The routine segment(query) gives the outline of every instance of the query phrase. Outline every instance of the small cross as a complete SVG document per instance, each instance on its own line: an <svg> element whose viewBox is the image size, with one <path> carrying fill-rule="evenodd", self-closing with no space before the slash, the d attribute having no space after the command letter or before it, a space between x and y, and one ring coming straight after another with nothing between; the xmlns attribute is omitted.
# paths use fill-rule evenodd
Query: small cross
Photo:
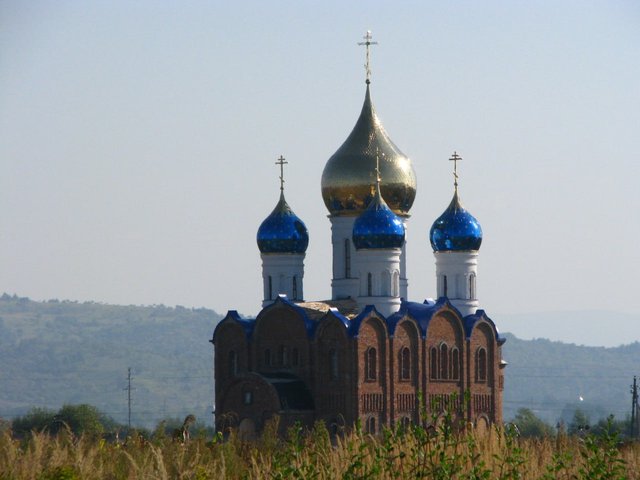
<svg viewBox="0 0 640 480"><path fill-rule="evenodd" d="M457 163L457 162L462 160L462 157L458 155L456 151L455 150L452 156L449 160L454 162L454 173L453 171L454 179L454 185L457 191L458 184Z"/></svg>
<svg viewBox="0 0 640 480"><path fill-rule="evenodd" d="M370 84L371 71L370 66L370 46L379 44L376 42L372 41L372 34L370 30L368 30L363 38L366 41L362 42L359 42L358 45L364 45L366 48L366 61L365 65L366 75L366 84Z"/></svg>
<svg viewBox="0 0 640 480"><path fill-rule="evenodd" d="M280 190L283 191L284 187L284 165L288 163L282 155L280 155L280 156L275 163L275 164L280 166Z"/></svg>

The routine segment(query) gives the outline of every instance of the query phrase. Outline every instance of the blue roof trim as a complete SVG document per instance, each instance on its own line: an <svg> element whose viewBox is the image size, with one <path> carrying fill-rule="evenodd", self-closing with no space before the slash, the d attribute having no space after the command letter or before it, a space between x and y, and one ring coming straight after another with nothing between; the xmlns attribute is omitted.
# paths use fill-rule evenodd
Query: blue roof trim
<svg viewBox="0 0 640 480"><path fill-rule="evenodd" d="M388 331L388 327L386 318L376 310L374 305L366 305L364 309L357 316L351 320L350 324L349 335L353 338L357 338L359 334L360 327L363 320L371 316L372 313L376 313L374 314L383 321L382 322Z"/></svg>
<svg viewBox="0 0 640 480"><path fill-rule="evenodd" d="M253 333L253 329L255 325L255 319L242 319L236 310L229 310L226 315L216 326L214 330L212 338L210 341L215 345L216 337L219 328L223 325L230 322L234 322L239 324L243 329L245 333L246 338L249 339Z"/></svg>
<svg viewBox="0 0 640 480"><path fill-rule="evenodd" d="M442 297L436 302L430 302L426 300L424 303L403 301L399 313L404 315L405 313L415 319L419 326L423 340L426 337L429 324L433 316L445 306L450 306L448 299Z"/></svg>
<svg viewBox="0 0 640 480"><path fill-rule="evenodd" d="M313 336L315 337L319 329L321 328L323 324L327 322L331 319L336 319L344 326L347 337L351 337L350 331L351 323L348 318L343 315L338 309L334 307L330 307L330 308L320 321L318 321L315 330L314 328Z"/></svg>
<svg viewBox="0 0 640 480"><path fill-rule="evenodd" d="M502 346L506 342L506 338L500 335L499 331L493 320L487 316L485 311L481 309L478 309L475 314L471 314L464 318L465 335L467 339L470 339L473 331L478 322L483 321L487 322L491 326L494 331L496 339L498 346Z"/></svg>

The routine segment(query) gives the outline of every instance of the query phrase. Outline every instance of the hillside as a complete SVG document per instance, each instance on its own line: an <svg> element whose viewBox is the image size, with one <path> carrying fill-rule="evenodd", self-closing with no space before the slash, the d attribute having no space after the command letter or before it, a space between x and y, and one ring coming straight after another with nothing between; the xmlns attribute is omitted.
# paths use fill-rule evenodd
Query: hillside
<svg viewBox="0 0 640 480"><path fill-rule="evenodd" d="M167 416L182 417L193 412L200 420L210 422L213 396L212 361L212 346L208 341L220 316L211 310L158 306L120 306L52 300L44 303L4 295L0 301L0 417L8 417L23 413L31 406L57 408L65 403L90 403L124 424L127 419L127 368L132 368L132 424L150 425Z"/></svg>
<svg viewBox="0 0 640 480"><path fill-rule="evenodd" d="M570 420L577 407L590 414L591 421L612 414L621 419L630 414L631 406L630 386L634 376L640 374L640 342L613 348L580 346L542 339L522 340L506 333L507 341L503 348L503 358L510 363L506 368L504 406L505 418L510 418L521 407L531 408L539 417L554 423L562 417L565 421Z"/></svg>
<svg viewBox="0 0 640 480"><path fill-rule="evenodd" d="M9 417L23 413L33 406L58 408L65 403L90 403L124 424L127 419L127 368L132 367L132 422L137 425L151 426L164 417L182 417L192 412L202 421L210 423L213 397L212 346L208 341L220 316L212 310L159 306L121 306L63 301L34 302L26 298L5 295L0 298L0 417ZM563 413L569 419L577 407L590 412L593 420L610 413L622 419L630 409L629 387L634 374L639 374L640 343L613 348L579 346L546 340L521 340L507 333L508 340L504 347L504 357L509 363L506 370L505 418L512 418L518 408L527 407L546 420L554 423Z"/></svg>

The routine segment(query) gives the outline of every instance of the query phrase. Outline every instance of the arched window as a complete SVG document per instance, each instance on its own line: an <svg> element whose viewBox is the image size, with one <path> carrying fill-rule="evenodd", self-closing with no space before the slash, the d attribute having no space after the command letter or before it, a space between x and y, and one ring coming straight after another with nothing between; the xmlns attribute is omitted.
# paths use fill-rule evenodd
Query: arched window
<svg viewBox="0 0 640 480"><path fill-rule="evenodd" d="M469 298L473 301L476 297L476 290L475 286L476 282L476 277L474 273L472 273L469 278Z"/></svg>
<svg viewBox="0 0 640 480"><path fill-rule="evenodd" d="M291 362L293 366L298 366L300 361L299 355L299 351L296 347L292 349Z"/></svg>
<svg viewBox="0 0 640 480"><path fill-rule="evenodd" d="M372 416L367 419L366 423L366 427L367 433L371 434L375 434L376 432L376 422L375 417Z"/></svg>
<svg viewBox="0 0 640 480"><path fill-rule="evenodd" d="M289 365L288 364L288 348L285 346L280 346L279 351L279 361L280 365L285 366Z"/></svg>
<svg viewBox="0 0 640 480"><path fill-rule="evenodd" d="M228 363L229 371L228 373L230 377L237 375L238 369L238 356L237 354L234 350L230 350L228 356Z"/></svg>
<svg viewBox="0 0 640 480"><path fill-rule="evenodd" d="M373 274L369 273L367 275L367 296L371 297L373 294L373 282L372 275Z"/></svg>
<svg viewBox="0 0 640 480"><path fill-rule="evenodd" d="M365 375L367 380L371 380L373 381L377 379L377 352L375 348L371 347L366 350L365 355L365 359L366 371Z"/></svg>
<svg viewBox="0 0 640 480"><path fill-rule="evenodd" d="M272 276L268 276L268 295L267 299L269 300L273 299L273 291Z"/></svg>
<svg viewBox="0 0 640 480"><path fill-rule="evenodd" d="M454 380L460 380L460 358L459 351L455 346L451 350L451 378Z"/></svg>
<svg viewBox="0 0 640 480"><path fill-rule="evenodd" d="M446 344L442 343L440 347L440 379L444 380L449 378L448 375L449 368L448 348Z"/></svg>
<svg viewBox="0 0 640 480"><path fill-rule="evenodd" d="M345 270L345 278L351 278L351 258L350 241L349 239L345 239L344 244L344 248Z"/></svg>
<svg viewBox="0 0 640 480"><path fill-rule="evenodd" d="M438 378L438 353L436 348L432 347L430 350L430 378L434 380Z"/></svg>
<svg viewBox="0 0 640 480"><path fill-rule="evenodd" d="M448 293L447 276L445 274L443 277L443 296L446 297L447 297Z"/></svg>
<svg viewBox="0 0 640 480"><path fill-rule="evenodd" d="M486 351L483 347L479 347L477 351L476 356L476 378L478 382L485 382L487 379L487 355Z"/></svg>
<svg viewBox="0 0 640 480"><path fill-rule="evenodd" d="M411 380L411 353L409 347L403 347L400 352L399 359L399 376L401 380Z"/></svg>
<svg viewBox="0 0 640 480"><path fill-rule="evenodd" d="M297 277L298 276L294 275L292 281L292 298L293 300L297 300L298 298L298 292Z"/></svg>
<svg viewBox="0 0 640 480"><path fill-rule="evenodd" d="M264 353L264 362L266 366L271 366L272 362L271 354L271 350L270 349L266 349Z"/></svg>
<svg viewBox="0 0 640 480"><path fill-rule="evenodd" d="M338 354L337 350L333 348L329 350L329 370L331 379L337 379L339 374L338 365Z"/></svg>

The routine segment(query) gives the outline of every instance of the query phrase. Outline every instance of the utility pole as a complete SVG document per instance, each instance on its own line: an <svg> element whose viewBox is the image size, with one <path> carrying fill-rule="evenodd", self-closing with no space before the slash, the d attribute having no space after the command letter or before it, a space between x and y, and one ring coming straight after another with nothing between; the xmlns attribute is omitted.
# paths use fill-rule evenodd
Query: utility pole
<svg viewBox="0 0 640 480"><path fill-rule="evenodd" d="M637 437L639 432L638 431L638 391L637 378L635 375L633 379L633 384L631 389L632 399L632 411L631 415L630 436L632 439Z"/></svg>
<svg viewBox="0 0 640 480"><path fill-rule="evenodd" d="M132 389L131 384L131 367L129 367L128 370L128 386L123 389L127 391L128 397L128 429L130 432L131 428L131 393Z"/></svg>

